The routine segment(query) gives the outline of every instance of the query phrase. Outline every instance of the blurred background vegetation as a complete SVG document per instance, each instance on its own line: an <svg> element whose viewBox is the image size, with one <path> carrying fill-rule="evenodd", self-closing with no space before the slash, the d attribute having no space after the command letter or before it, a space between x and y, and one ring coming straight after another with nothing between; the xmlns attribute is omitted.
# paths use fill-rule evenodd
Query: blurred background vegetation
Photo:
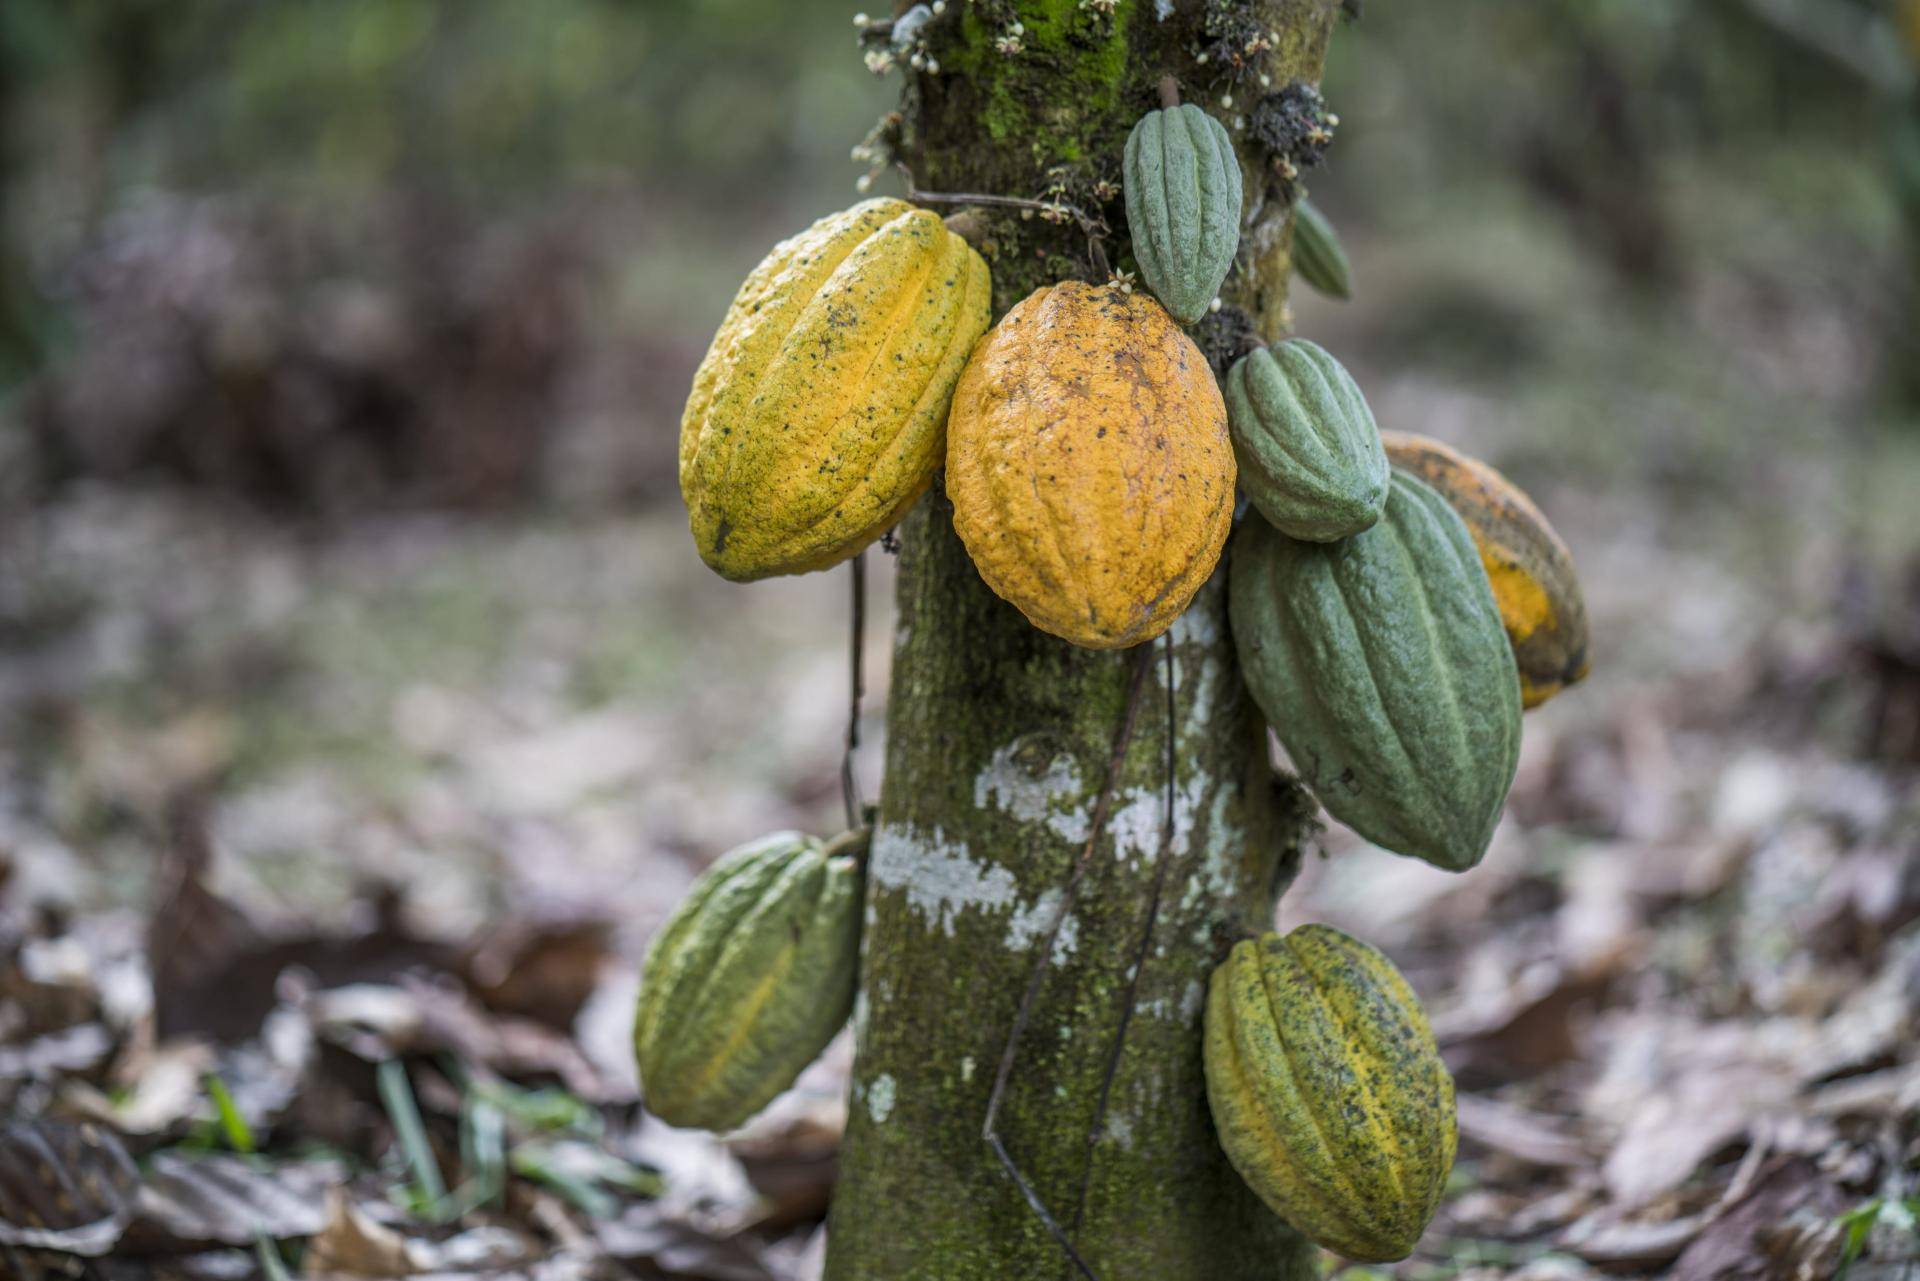
<svg viewBox="0 0 1920 1281"><path fill-rule="evenodd" d="M786 0L11 0L0 8L5 100L0 505L7 547L0 602L14 765L34 830L59 843L119 834L138 850L154 831L152 810L86 773L83 727L104 716L120 735L163 735L200 716L218 741L181 770L216 789L347 772L340 806L365 819L362 791L449 767L398 708L440 697L506 739L596 708L644 708L659 735L700 745L636 813L640 841L684 854L830 800L830 695L807 682L836 644L839 592L805 581L726 590L701 573L681 530L670 457L686 382L732 289L772 241L854 198L850 148L895 101L899 84L863 68L844 6ZM1914 88L1920 9L1891 0L1584 0L1542 6L1463 0L1444 6L1374 3L1339 32L1326 82L1340 139L1309 185L1344 233L1356 264L1358 301L1296 300L1297 322L1359 369L1385 425L1448 437L1509 469L1563 524L1596 594L1598 685L1718 669L1779 628L1835 619L1896 649L1911 643L1911 558L1920 538L1914 307L1920 123ZM719 785L762 797L729 818L689 817L677 801ZM738 659L730 692L696 678L714 651ZM790 708L792 741L764 732L766 707Z"/></svg>

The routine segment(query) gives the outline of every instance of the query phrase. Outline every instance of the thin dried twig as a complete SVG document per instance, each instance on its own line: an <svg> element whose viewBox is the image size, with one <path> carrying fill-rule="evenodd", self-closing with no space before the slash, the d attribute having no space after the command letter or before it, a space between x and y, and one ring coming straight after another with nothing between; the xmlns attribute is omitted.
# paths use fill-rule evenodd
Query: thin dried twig
<svg viewBox="0 0 1920 1281"><path fill-rule="evenodd" d="M1164 672L1166 699L1165 802L1161 835L1145 922L1134 956L1127 990L1121 1006L1120 1020L1104 1071L1095 1116L1088 1132L1081 1181L1072 1224L1074 1234L1079 1232L1090 1185L1094 1151L1104 1132L1111 1090L1116 1077L1132 1016L1137 1006L1141 979L1155 929L1171 857L1171 843L1175 828L1176 757L1177 710L1171 630L1163 636Z"/></svg>
<svg viewBox="0 0 1920 1281"><path fill-rule="evenodd" d="M906 198L910 203L964 205L981 205L1015 208L1045 213L1063 212L1075 220L1087 238L1090 258L1100 280L1104 281L1113 274L1105 252L1104 239L1107 229L1103 222L1075 206L1066 202L974 193L947 193L923 191L917 187L911 170L904 164L898 164L907 186Z"/></svg>
<svg viewBox="0 0 1920 1281"><path fill-rule="evenodd" d="M861 802L854 766L855 754L859 744L859 722L863 688L863 649L865 618L865 594L864 551L855 554L850 563L852 582L850 640L850 695L841 771L841 782L847 825L850 829L861 825Z"/></svg>

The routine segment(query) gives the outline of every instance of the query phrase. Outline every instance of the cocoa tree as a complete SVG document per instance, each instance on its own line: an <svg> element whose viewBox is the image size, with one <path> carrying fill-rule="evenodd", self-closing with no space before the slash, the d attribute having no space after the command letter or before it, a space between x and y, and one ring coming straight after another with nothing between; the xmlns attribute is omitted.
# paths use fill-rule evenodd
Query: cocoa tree
<svg viewBox="0 0 1920 1281"><path fill-rule="evenodd" d="M1294 870L1313 806L1269 768L1264 724L1244 692L1227 626L1224 565L1164 640L1119 654L1080 649L1037 630L984 585L952 528L938 484L903 525L885 776L871 852L849 1127L829 1228L830 1279L1071 1276L1076 1268L1046 1219L1102 1279L1315 1276L1313 1249L1260 1203L1229 1167L1210 1122L1200 1056L1206 979L1236 932L1266 924ZM991 264L996 318L1037 287L1065 278L1100 280L1129 262L1118 170L1128 129L1159 101L1165 79L1229 125L1240 153L1246 194L1240 254L1217 311L1195 333L1216 361L1285 331L1292 181L1327 140L1314 93L1339 0L949 0L868 24L870 61L903 63L907 82L901 108L871 140L875 161L903 163L917 192L1016 198L1028 207L965 199L953 222ZM999 1102L993 1130L1027 1185L1023 1190L984 1134L990 1100ZM1062 899L1084 855L1070 912Z"/></svg>

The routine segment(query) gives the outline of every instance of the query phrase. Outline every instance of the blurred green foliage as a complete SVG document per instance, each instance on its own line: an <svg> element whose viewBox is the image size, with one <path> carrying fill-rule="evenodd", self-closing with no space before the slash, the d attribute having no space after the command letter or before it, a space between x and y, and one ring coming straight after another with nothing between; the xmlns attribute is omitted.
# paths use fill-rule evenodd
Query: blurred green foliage
<svg viewBox="0 0 1920 1281"><path fill-rule="evenodd" d="M781 217L797 204L811 217L852 191L847 149L891 103L895 88L867 74L853 48L849 7L823 0L5 0L0 5L0 390L12 383L56 342L59 318L45 294L106 217L153 192L242 196L353 211L371 199L394 192L432 195L443 208L483 217L506 208L550 206L578 194L638 195L665 237L689 231L674 259L636 268L644 291L704 292L704 256L751 220Z"/></svg>
<svg viewBox="0 0 1920 1281"><path fill-rule="evenodd" d="M742 274L773 239L854 197L847 150L896 99L900 82L864 71L849 24L852 0L3 0L0 4L0 387L39 356L59 329L43 295L108 216L149 193L225 194L353 210L387 193L424 193L477 218L603 192L638 198L644 243L609 273L624 321L649 330L705 330ZM1890 0L1570 0L1547 4L1454 0L1443 5L1378 2L1335 39L1326 86L1347 124L1327 168L1310 176L1348 228L1403 237L1455 222L1497 227L1516 210L1557 220L1584 255L1645 294L1672 293L1704 252L1774 254L1780 220L1880 260L1895 282L1914 273L1887 250L1920 203L1920 112L1898 86L1913 79ZM1699 244L1677 204L1711 200L1740 231Z"/></svg>
<svg viewBox="0 0 1920 1281"><path fill-rule="evenodd" d="M474 196L643 173L696 182L785 161L809 143L809 112L859 97L863 78L838 6L780 0L124 0L10 0L0 8L0 42L23 95L85 103L116 168L111 179L193 187L279 179L354 187L393 182L447 185ZM35 151L33 140L16 138L17 156Z"/></svg>

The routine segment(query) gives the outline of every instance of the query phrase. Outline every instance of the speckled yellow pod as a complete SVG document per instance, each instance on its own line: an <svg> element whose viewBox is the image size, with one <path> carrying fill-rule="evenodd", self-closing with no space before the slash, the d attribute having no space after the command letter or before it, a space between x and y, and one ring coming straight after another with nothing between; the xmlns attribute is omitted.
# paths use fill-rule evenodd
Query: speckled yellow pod
<svg viewBox="0 0 1920 1281"><path fill-rule="evenodd" d="M1583 596L1570 552L1540 510L1525 493L1494 468L1431 438L1410 433L1382 432L1382 438L1391 464L1424 480L1462 517L1482 559L1518 666L1524 707L1532 709L1587 675L1589 635Z"/></svg>
<svg viewBox="0 0 1920 1281"><path fill-rule="evenodd" d="M1239 942L1211 977L1205 1020L1204 1064L1211 1110L1221 1144L1238 1173L1274 1212L1316 1243L1352 1259L1379 1263L1408 1256L1435 1212L1454 1159L1457 1139L1453 1085L1418 1001L1394 966L1374 948L1325 925L1306 925L1283 937L1274 933Z"/></svg>
<svg viewBox="0 0 1920 1281"><path fill-rule="evenodd" d="M948 433L946 485L958 532L985 582L1039 628L1086 648L1122 648L1165 632L1214 570L1231 524L1236 473L1222 397L1203 355L1159 304L1142 294L1070 281L1038 290L1015 307L977 346L956 388Z"/></svg>
<svg viewBox="0 0 1920 1281"><path fill-rule="evenodd" d="M946 415L955 380L990 317L990 282L987 264L934 214L893 199L874 199L820 221L777 247L751 274L733 301L696 376L682 420L678 472L694 538L704 562L727 579L743 581L826 568L850 557L895 524L926 488L943 455Z"/></svg>

